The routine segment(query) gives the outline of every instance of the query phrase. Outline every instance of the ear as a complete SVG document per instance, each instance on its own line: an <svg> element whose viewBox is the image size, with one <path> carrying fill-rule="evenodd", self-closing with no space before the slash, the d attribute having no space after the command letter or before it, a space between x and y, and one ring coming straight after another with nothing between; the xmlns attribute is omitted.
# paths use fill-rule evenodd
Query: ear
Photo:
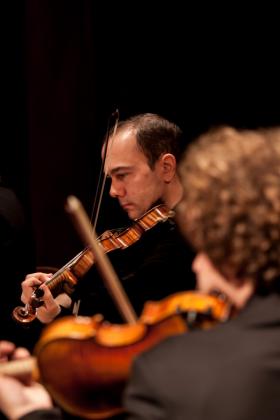
<svg viewBox="0 0 280 420"><path fill-rule="evenodd" d="M168 153L161 156L161 167L164 181L166 182L170 182L172 180L176 173L176 169L177 165L175 156L172 154Z"/></svg>

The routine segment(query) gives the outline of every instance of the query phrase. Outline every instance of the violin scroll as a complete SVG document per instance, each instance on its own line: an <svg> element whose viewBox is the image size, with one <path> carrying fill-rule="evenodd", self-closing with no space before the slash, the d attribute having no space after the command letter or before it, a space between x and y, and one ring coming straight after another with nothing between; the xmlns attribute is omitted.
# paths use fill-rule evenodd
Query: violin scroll
<svg viewBox="0 0 280 420"><path fill-rule="evenodd" d="M36 317L36 309L35 309L30 305L28 304L24 306L19 306L15 307L12 313L12 318L17 322L23 324L27 324L33 321Z"/></svg>
<svg viewBox="0 0 280 420"><path fill-rule="evenodd" d="M17 322L25 324L33 321L36 317L36 309L42 305L42 303L40 300L43 295L43 290L38 288L36 288L32 294L31 297L30 303L29 303L22 307L23 306L18 306L13 310L12 315L13 319Z"/></svg>

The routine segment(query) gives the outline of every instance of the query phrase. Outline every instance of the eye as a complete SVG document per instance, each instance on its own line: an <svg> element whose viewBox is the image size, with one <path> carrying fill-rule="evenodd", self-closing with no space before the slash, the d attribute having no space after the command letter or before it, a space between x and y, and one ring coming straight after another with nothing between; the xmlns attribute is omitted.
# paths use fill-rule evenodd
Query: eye
<svg viewBox="0 0 280 420"><path fill-rule="evenodd" d="M129 174L126 172L124 173L118 173L116 176L117 180L121 180L120 181L125 179L125 177Z"/></svg>

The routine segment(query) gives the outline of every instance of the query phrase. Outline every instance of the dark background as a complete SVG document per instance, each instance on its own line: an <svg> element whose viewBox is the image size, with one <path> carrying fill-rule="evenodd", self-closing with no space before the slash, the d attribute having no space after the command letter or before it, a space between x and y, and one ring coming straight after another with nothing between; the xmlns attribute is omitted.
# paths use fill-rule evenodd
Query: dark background
<svg viewBox="0 0 280 420"><path fill-rule="evenodd" d="M64 210L65 199L70 194L77 194L90 214L98 178L101 145L111 113L118 107L122 119L141 112L156 112L172 120L184 129L186 144L210 126L220 124L231 124L238 127L254 127L280 124L279 101L279 37L276 19L278 15L274 10L252 9L247 11L229 6L215 10L200 3L194 8L175 1L164 6L162 2L132 2L127 5L85 0L28 0L12 1L1 3L2 28L1 127L1 175L6 184L13 187L23 203L34 240L37 265L62 266L80 250L82 245ZM105 196L97 229L99 233L107 228L120 226L126 221L117 204Z"/></svg>

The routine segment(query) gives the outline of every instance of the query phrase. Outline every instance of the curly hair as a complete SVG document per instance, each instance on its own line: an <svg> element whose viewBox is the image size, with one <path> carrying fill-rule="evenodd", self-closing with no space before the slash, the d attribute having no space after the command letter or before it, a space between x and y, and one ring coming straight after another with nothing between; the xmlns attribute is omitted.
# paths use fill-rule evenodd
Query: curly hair
<svg viewBox="0 0 280 420"><path fill-rule="evenodd" d="M179 169L184 191L183 199L178 211L178 220L183 232L196 251L206 253L220 272L228 279L233 278L241 279L250 278L254 280L257 291L262 292L277 288L279 291L280 265L280 127L258 130L239 130L229 127L219 127L201 136L187 148Z"/></svg>

